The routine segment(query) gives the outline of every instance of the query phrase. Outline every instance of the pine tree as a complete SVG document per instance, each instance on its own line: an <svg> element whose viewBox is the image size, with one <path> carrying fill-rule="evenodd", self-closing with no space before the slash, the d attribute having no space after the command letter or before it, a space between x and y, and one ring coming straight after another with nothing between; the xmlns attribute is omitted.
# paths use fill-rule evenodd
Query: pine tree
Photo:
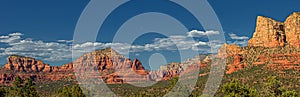
<svg viewBox="0 0 300 97"><path fill-rule="evenodd" d="M24 80L20 77L18 75L13 83L13 87L12 87L9 89L7 94L6 95L6 96L11 97L39 97L35 89L34 84L32 81L32 79L28 78L27 77L24 83Z"/></svg>

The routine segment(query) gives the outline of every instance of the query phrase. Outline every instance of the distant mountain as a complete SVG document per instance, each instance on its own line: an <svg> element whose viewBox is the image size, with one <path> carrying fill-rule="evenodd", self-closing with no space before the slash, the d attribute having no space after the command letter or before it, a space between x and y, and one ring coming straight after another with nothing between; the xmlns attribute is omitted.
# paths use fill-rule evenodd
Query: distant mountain
<svg viewBox="0 0 300 97"><path fill-rule="evenodd" d="M106 80L104 82L113 84L116 83L127 83L141 81L146 80L150 81L161 80L166 80L175 76L178 76L183 70L184 64L176 63L171 63L165 66L161 66L161 69L157 71L146 71L141 62L137 59L132 60L121 55L111 48L105 48L107 49L98 50L84 54L74 61L74 63L71 62L67 64L60 66L50 66L49 64L45 64L43 61L39 60L29 57L14 55L12 55L7 58L7 62L4 66L0 71L0 84L10 85L16 76L21 76L22 78L26 78L30 77L37 82L45 82L63 80L75 80L75 73L80 74L84 74L81 76L77 74L77 78L89 79L94 78L100 79L98 78L100 77ZM204 55L200 58L204 59Z"/></svg>

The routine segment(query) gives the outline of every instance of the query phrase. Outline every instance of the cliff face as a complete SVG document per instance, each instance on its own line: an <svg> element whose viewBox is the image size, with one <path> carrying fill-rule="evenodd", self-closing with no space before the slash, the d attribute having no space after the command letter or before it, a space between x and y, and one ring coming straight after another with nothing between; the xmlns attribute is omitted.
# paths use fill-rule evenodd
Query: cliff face
<svg viewBox="0 0 300 97"><path fill-rule="evenodd" d="M290 69L299 70L299 66L293 64L299 64L299 53L297 50L300 46L300 12L295 12L289 16L284 22L279 22L270 18L259 16L257 18L256 30L254 33L252 38L248 41L249 46L242 49L240 47L233 45L229 45L225 44L221 48L218 53L219 57L227 58L228 61L227 66L228 68L226 74L230 74L238 70L242 69L250 64L254 65L254 66L266 64L267 68L282 70Z"/></svg>
<svg viewBox="0 0 300 97"><path fill-rule="evenodd" d="M14 55L7 57L7 62L4 66L4 67L0 69L0 84L6 85L10 85L14 80L16 76L20 76L22 78L31 78L35 81L38 82L51 81L64 80L70 78L75 78L75 76L73 74L73 64L71 63L66 64L62 66L51 66L47 64L46 64L42 61L33 58L22 56Z"/></svg>
<svg viewBox="0 0 300 97"><path fill-rule="evenodd" d="M294 13L288 17L284 23L287 40L288 43L292 46L300 47L300 13L298 12L296 12Z"/></svg>
<svg viewBox="0 0 300 97"><path fill-rule="evenodd" d="M51 72L68 71L72 71L73 67L72 63L69 63L60 67L55 66L51 66L39 60L37 60L33 58L22 56L12 55L7 58L7 62L4 66L5 69L8 70L16 71L29 72L36 72L34 73L43 72Z"/></svg>
<svg viewBox="0 0 300 97"><path fill-rule="evenodd" d="M286 45L287 44L291 45L292 46L300 47L300 34L299 30L300 24L300 13L296 12L295 12L287 18L285 22L279 22L270 18L265 17L261 16L258 16L257 21L256 27L256 31L254 33L253 38L249 40L249 46L253 46L270 47L281 47Z"/></svg>
<svg viewBox="0 0 300 97"><path fill-rule="evenodd" d="M26 57L14 55L13 56L9 56L7 59L7 64L5 64L4 68L8 70L25 71L30 71L28 72L32 71L37 72L44 71L44 68L45 70L46 71L47 71L47 68L45 69L45 66L46 67L50 66L48 65L43 62L39 60L37 60L33 58ZM48 71L50 71L49 69Z"/></svg>
<svg viewBox="0 0 300 97"><path fill-rule="evenodd" d="M256 27L256 31L254 33L253 38L249 40L249 46L254 46L271 47L275 47L284 46L286 42L286 37L284 27L284 23L279 22L270 18L267 18L262 16L258 16L257 21Z"/></svg>
<svg viewBox="0 0 300 97"><path fill-rule="evenodd" d="M146 74L149 74L149 72L145 70L141 63L138 59L134 59L133 61L118 54L117 52L110 48L106 48L108 49L101 50L97 50L93 52L87 53L75 60L74 64L76 71L77 73L78 71L78 76L76 76L83 80L88 79L98 79L101 75L101 78L105 79L106 83L128 83L143 80L150 80L150 77ZM135 74L137 75L135 76L131 76ZM97 75L99 76L94 76Z"/></svg>

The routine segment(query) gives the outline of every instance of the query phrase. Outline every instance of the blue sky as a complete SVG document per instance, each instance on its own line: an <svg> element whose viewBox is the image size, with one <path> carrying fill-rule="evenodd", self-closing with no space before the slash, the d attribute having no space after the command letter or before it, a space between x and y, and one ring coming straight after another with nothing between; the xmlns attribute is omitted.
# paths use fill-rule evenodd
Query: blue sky
<svg viewBox="0 0 300 97"><path fill-rule="evenodd" d="M1 0L0 5L0 52L2 52L0 56L0 64L4 64L8 54L19 54L34 57L43 60L52 65L60 65L69 62L71 57L71 52L70 50L72 42L74 30L77 22L83 10L89 2L89 0L8 0ZM245 45L245 41L252 37L255 27L256 17L259 15L270 17L283 22L287 16L293 12L300 11L300 1L294 0L208 0L215 11L223 27L227 41L238 43ZM187 31L177 35L166 36L159 34L161 32L151 32L135 39L133 45L135 45L138 52L130 53L128 56L132 58L137 58L143 61L144 64L147 64L152 54L159 53L165 56L167 62L178 61L180 60L178 53L177 49L185 50L187 51L194 48L185 45L193 45L202 46L200 52L203 53L208 52L207 40L206 33L215 33L218 31L203 31L202 27L194 26ZM126 44L121 42L111 43L105 37L111 37L110 33L107 33L104 37L100 36L97 40L96 44L88 42L76 45L77 49L85 49L94 45L99 48L102 48L111 46L122 47L127 47L130 43ZM111 22L115 22L128 14L132 14L135 9L133 8L130 10L123 12L124 16L120 15L113 18ZM173 39L173 43L183 47L177 47L173 45L164 45L170 42L168 41ZM191 25L195 25L189 17L185 20ZM112 26L108 26L107 32L111 30L117 30ZM191 38L196 39L197 44L190 43ZM171 13L176 14L185 12L177 10ZM165 62L160 63L158 62L156 67L165 63ZM136 4L136 6L146 6L142 4ZM158 5L157 4L157 8L165 6ZM151 60L160 60L155 58ZM121 52L121 50L116 50Z"/></svg>

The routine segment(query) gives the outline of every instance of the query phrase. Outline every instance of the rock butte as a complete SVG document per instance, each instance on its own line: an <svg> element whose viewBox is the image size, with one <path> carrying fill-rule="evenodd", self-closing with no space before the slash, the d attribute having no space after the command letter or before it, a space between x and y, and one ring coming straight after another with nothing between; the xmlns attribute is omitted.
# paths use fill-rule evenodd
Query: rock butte
<svg viewBox="0 0 300 97"><path fill-rule="evenodd" d="M256 30L254 33L253 38L249 40L249 46L253 46L272 47L281 47L287 45L287 44L292 46L299 47L300 47L300 14L299 12L295 12L286 19L285 22L279 22L270 18L259 16L257 18Z"/></svg>

